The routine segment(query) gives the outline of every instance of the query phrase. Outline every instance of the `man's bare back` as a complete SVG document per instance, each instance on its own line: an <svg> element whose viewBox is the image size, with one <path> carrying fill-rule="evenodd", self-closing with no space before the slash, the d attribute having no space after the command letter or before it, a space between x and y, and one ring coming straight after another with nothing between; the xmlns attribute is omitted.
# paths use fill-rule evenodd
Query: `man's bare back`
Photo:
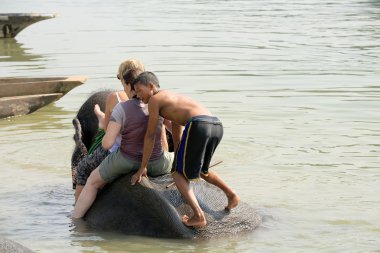
<svg viewBox="0 0 380 253"><path fill-rule="evenodd" d="M176 123L183 126L187 123L189 119L195 116L202 115L211 115L211 113L204 107L198 103L191 99L182 95L178 94L165 90L161 90L151 97L149 103L154 102L152 103L157 103L159 110L159 114L163 117Z"/></svg>

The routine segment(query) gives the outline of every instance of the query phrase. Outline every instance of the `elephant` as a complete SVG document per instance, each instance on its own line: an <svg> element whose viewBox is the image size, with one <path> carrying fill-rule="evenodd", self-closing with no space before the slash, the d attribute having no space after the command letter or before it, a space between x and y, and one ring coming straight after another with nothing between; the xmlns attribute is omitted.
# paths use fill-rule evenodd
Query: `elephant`
<svg viewBox="0 0 380 253"><path fill-rule="evenodd" d="M134 186L129 183L133 172L120 178L105 187L98 195L96 200L93 205L86 214L84 218L88 225L98 230L109 231L117 231L126 234L147 236L165 238L223 238L231 236L235 236L242 233L252 231L261 224L261 216L251 207L247 203L242 202L235 208L228 212L224 208L227 203L227 199L221 190L203 180L193 181L191 183L199 203L205 214L208 223L207 226L199 229L187 227L183 224L181 219L182 215L191 213L191 209L185 202L181 195L172 181L171 175L166 175L154 178L143 178L141 182Z"/></svg>
<svg viewBox="0 0 380 253"><path fill-rule="evenodd" d="M95 104L98 104L101 110L105 112L106 99L111 91L106 90L96 92L89 97L83 104L78 111L77 115L72 121L75 131L73 138L75 142L75 147L71 159L71 168L72 172L73 190L76 186L76 173L77 167L80 161L82 161L83 166L96 166L92 168L94 168L99 164L106 154L101 151L97 152L94 156L91 156L91 159L88 159L88 151L94 141L97 134L99 130L98 124L99 122L97 117L94 112L94 108Z"/></svg>
<svg viewBox="0 0 380 253"><path fill-rule="evenodd" d="M106 186L99 192L95 201L83 219L87 226L100 231L112 231L130 235L136 235L166 238L222 238L252 231L261 224L262 218L251 206L241 201L238 206L230 211L224 209L227 199L224 193L218 188L201 179L190 182L199 203L204 212L208 223L206 227L200 228L186 227L181 220L182 215L191 213L191 209L179 192L173 182L171 175L165 175L157 177L143 177L140 183L132 187L130 180L134 172L121 177ZM84 143L94 138L98 123L97 119L91 118L88 114L93 113L93 105L106 97L103 93L94 93L82 106L73 122L76 131L74 138L76 144L73 155L72 164L83 159L88 159L89 156L80 156L86 153L90 142Z"/></svg>

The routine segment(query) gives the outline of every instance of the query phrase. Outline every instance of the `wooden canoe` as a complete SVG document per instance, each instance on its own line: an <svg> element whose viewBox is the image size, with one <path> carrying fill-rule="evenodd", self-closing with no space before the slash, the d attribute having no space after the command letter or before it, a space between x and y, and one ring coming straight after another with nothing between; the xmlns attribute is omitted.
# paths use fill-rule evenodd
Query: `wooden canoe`
<svg viewBox="0 0 380 253"><path fill-rule="evenodd" d="M12 77L0 78L0 118L29 114L42 107L52 102L56 101L72 89L79 85L83 84L88 78L81 76L73 76L68 78L62 77L30 78L24 77Z"/></svg>
<svg viewBox="0 0 380 253"><path fill-rule="evenodd" d="M14 37L20 32L28 26L39 21L45 20L48 19L53 18L57 15L53 14L46 14L26 13L0 13L0 27L1 29L0 34L0 38L12 38Z"/></svg>

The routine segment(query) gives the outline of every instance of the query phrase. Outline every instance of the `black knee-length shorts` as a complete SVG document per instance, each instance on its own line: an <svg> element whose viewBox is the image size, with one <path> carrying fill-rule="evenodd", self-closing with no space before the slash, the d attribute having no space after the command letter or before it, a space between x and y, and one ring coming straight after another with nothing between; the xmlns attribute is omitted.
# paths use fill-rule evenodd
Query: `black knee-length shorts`
<svg viewBox="0 0 380 253"><path fill-rule="evenodd" d="M188 121L183 132L181 141L175 156L172 169L172 173L176 171L182 174L189 180L200 178L200 173L207 175L211 159L215 151L223 136L223 126L221 122L217 117L201 115L202 116L197 116Z"/></svg>

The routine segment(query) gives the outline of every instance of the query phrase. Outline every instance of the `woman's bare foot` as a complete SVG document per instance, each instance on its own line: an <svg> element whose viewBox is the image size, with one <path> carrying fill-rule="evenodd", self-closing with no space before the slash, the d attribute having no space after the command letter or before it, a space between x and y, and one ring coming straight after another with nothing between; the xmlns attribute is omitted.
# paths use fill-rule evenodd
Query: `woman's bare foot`
<svg viewBox="0 0 380 253"><path fill-rule="evenodd" d="M94 108L94 112L98 119L98 125L99 129L104 129L104 121L105 115L100 109L99 105L97 104L95 104Z"/></svg>
<svg viewBox="0 0 380 253"><path fill-rule="evenodd" d="M232 194L228 196L227 195L228 201L228 203L226 207L225 206L225 210L229 211L233 208L235 208L238 204L240 200L240 197L235 193Z"/></svg>
<svg viewBox="0 0 380 253"><path fill-rule="evenodd" d="M200 217L198 217L194 216L190 218L186 215L185 214L182 218L182 222L187 226L191 226L193 227L200 228L206 226L207 222L204 216Z"/></svg>

